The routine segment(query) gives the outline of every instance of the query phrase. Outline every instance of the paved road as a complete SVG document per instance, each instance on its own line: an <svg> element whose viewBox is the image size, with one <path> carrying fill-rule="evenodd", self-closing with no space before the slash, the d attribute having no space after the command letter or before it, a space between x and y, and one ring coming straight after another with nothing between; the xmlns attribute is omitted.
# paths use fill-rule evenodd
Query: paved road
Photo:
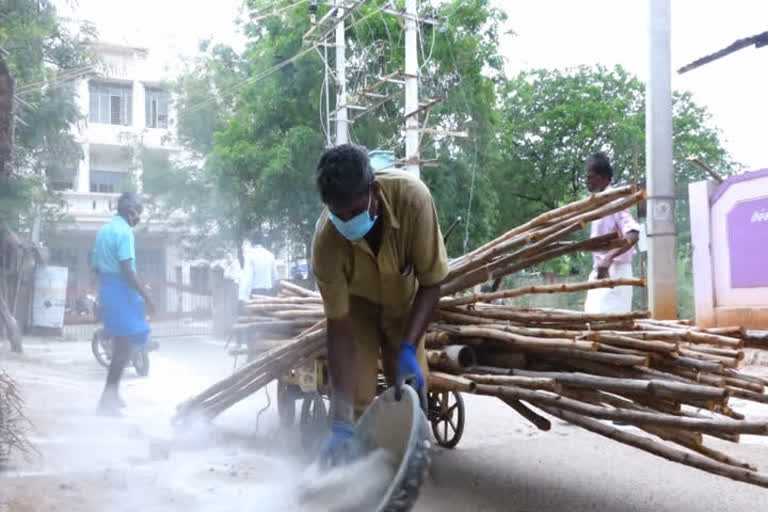
<svg viewBox="0 0 768 512"><path fill-rule="evenodd" d="M138 379L129 369L123 392L129 404L125 419L104 419L92 415L105 373L91 357L87 343L30 342L23 358L0 352L0 365L19 380L27 399L29 414L37 426L33 436L44 456L29 461L15 460L16 470L7 475L15 485L0 484L3 489L14 489L6 499L0 495L0 512L36 510L169 510L206 511L242 510L245 502L254 510L288 510L285 484L300 476L298 459L284 457L292 442L275 431L274 407L264 414L257 434L255 430L255 414L266 403L263 392L217 419L214 431L189 432L180 437L170 429L168 420L176 404L230 372L232 363L221 342L196 338L162 340L160 351L153 354L150 378ZM463 441L454 451L435 449L431 474L415 510L428 512L481 511L546 512L564 511L745 512L768 510L768 491L679 466L555 420L552 432L540 433L494 399L471 397L467 401L468 422ZM768 470L768 445L762 439L748 438L729 450Z"/></svg>

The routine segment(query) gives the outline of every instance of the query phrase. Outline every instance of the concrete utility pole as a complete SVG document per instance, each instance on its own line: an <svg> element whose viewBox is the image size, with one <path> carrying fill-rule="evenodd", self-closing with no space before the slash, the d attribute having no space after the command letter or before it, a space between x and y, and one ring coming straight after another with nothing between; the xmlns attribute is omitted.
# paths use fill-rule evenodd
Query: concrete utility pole
<svg viewBox="0 0 768 512"><path fill-rule="evenodd" d="M417 8L418 0L406 0L405 36L405 112L406 148L405 152L406 170L418 177L420 176L419 135L419 118L418 114L419 104L419 85L418 48Z"/></svg>
<svg viewBox="0 0 768 512"><path fill-rule="evenodd" d="M648 212L646 220L648 243L648 284L649 308L654 319L677 319L676 282L676 242L674 204L675 199L672 136L671 69L670 44L670 0L649 0L649 78L646 93L646 151L648 199Z"/></svg>
<svg viewBox="0 0 768 512"><path fill-rule="evenodd" d="M344 10L339 6L335 14L339 20L336 26L335 33L336 55L336 75L338 80L336 95L336 145L346 144L349 140L348 131L347 88L345 72L346 68L345 45L345 22L343 18ZM336 0L335 5L340 6L343 4L344 0Z"/></svg>

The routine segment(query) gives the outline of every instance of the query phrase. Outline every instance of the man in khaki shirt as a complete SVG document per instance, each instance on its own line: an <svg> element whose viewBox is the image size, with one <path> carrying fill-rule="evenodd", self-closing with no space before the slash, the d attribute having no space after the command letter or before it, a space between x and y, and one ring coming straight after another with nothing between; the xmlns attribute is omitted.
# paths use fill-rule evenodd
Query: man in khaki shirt
<svg viewBox="0 0 768 512"><path fill-rule="evenodd" d="M433 200L427 187L417 178L400 171L383 171L374 176L367 153L363 148L347 144L328 149L322 156L317 167L317 186L326 208L317 222L312 251L312 269L322 296L328 324L327 352L332 389L331 404L332 432L323 454L323 460L333 465L349 457L354 445L353 425L355 413L360 414L375 397L379 355L388 384L401 383L407 378L415 377L417 386L424 390L427 370L423 334L440 296L440 287L448 272L447 258Z"/></svg>

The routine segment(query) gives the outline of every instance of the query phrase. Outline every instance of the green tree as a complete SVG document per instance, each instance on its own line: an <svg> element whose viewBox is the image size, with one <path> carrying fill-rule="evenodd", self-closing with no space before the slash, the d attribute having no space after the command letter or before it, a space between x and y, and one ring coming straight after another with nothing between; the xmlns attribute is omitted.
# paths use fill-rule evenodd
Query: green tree
<svg viewBox="0 0 768 512"><path fill-rule="evenodd" d="M18 0L0 2L0 58L15 83L14 88L4 87L0 94L4 96L0 103L5 106L14 105L13 114L16 119L9 165L4 154L0 177L0 246L3 256L0 262L0 275L5 280L9 269L14 276L15 286L10 282L0 282L0 316L9 334L13 350L21 352L21 334L15 319L16 294L25 258L29 252L23 232L34 217L59 218L60 203L55 203L49 182L71 179L81 157L80 149L70 128L81 118L76 105L76 97L70 81L79 73L84 72L89 61L84 44L92 32L88 26L74 34L65 28L52 3L46 0Z"/></svg>
<svg viewBox="0 0 768 512"><path fill-rule="evenodd" d="M615 182L622 184L645 179L645 85L620 67L609 69L598 66L566 70L534 70L524 72L505 83L501 89L502 118L500 126L501 146L504 164L493 169L493 180L501 196L510 199L500 203L500 227L516 225L537 214L572 200L586 193L583 186L584 160L593 151L606 150L614 163ZM719 131L711 126L711 118L706 109L696 104L689 92L674 92L673 97L674 168L676 187L676 214L678 237L678 260L689 261L691 253L687 187L690 182L706 178L705 172L686 159L691 156L697 156L726 176L737 169L722 145ZM690 273L685 265L679 265L682 314L690 315ZM546 267L551 270L575 270L585 274L591 266L590 255L570 258L564 269L560 260Z"/></svg>
<svg viewBox="0 0 768 512"><path fill-rule="evenodd" d="M93 28L85 24L71 32L58 16L54 4L47 0L19 0L0 3L0 47L4 52L4 58L15 81L17 123L15 130L13 172L15 181L0 200L0 217L16 229L25 227L33 212L52 215L60 204L51 193L48 181L65 181L73 176L82 155L71 128L83 118L77 107L72 79L85 72L92 61L85 44L94 36Z"/></svg>
<svg viewBox="0 0 768 512"><path fill-rule="evenodd" d="M270 1L252 0L246 3L250 21L244 27L250 42L241 57L221 48L207 52L179 82L179 129L181 141L204 159L205 179L228 204L227 229L235 241L254 226L269 226L273 239L309 248L316 218L321 209L314 187L314 169L318 156L327 145L328 135L321 116L325 106L324 67L319 48L276 68L307 48L301 37L311 27L305 5L266 17L257 16L270 10ZM444 229L453 221L455 212L466 217L471 192L474 196L471 213L470 246L482 242L492 233L496 215L496 197L489 173L495 154L495 87L502 74L498 46L497 26L503 15L489 6L488 0L450 1L424 4L424 15L441 15L444 25L437 28L423 25L421 43L422 74L433 78L423 84L422 97L444 98L430 113L429 126L470 133L471 139L423 136L422 159L434 160L437 166L424 168L422 176L433 192ZM397 18L380 11L381 4L367 3L348 20L349 90L355 102L354 93L372 84L376 76L402 69L404 57L402 34ZM376 92L392 98L353 122L350 131L351 140L370 148L393 148L402 159L403 92L399 86L387 84ZM463 251L463 237L455 235L448 246L453 254ZM329 64L334 67L333 52L328 52Z"/></svg>

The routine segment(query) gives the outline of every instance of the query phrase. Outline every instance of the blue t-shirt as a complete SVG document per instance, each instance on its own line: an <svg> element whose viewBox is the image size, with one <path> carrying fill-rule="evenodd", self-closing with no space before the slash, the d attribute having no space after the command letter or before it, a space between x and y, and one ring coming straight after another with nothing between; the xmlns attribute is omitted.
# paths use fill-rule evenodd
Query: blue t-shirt
<svg viewBox="0 0 768 512"><path fill-rule="evenodd" d="M132 267L135 272L135 239L133 230L126 220L120 216L115 216L112 220L101 228L98 233L92 255L91 265L102 274L121 274L120 261L131 260Z"/></svg>

